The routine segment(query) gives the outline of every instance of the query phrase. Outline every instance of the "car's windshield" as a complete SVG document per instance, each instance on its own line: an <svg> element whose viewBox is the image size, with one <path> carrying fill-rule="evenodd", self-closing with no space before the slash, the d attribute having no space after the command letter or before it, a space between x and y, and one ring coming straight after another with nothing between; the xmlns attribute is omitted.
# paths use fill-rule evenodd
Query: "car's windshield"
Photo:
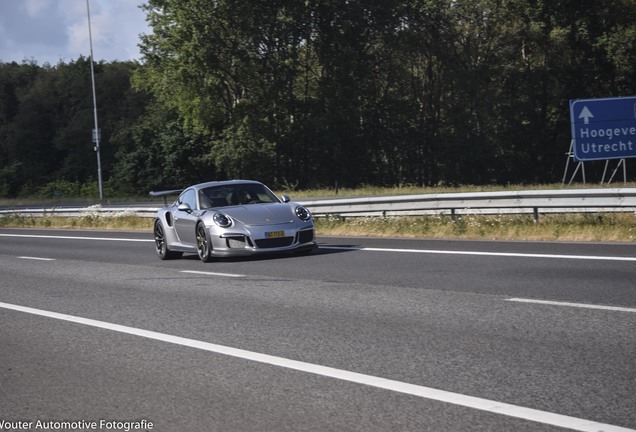
<svg viewBox="0 0 636 432"><path fill-rule="evenodd" d="M265 203L280 203L279 199L262 184L256 184L249 183L245 184L238 184L213 186L199 190L200 207L203 209L208 208L214 208L238 205Z"/></svg>

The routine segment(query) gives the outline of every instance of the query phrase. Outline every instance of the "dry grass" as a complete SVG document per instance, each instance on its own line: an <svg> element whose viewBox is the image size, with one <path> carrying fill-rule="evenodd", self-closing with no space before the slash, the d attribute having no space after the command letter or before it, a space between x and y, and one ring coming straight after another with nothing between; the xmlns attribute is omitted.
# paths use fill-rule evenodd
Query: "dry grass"
<svg viewBox="0 0 636 432"><path fill-rule="evenodd" d="M578 241L593 242L636 242L636 214L613 213L602 214L542 215L536 224L530 216L514 215L466 216L458 217L454 220L447 216L397 217L375 218L355 218L343 219L338 217L317 220L317 231L323 235L372 236L383 237L436 238L508 240Z"/></svg>
<svg viewBox="0 0 636 432"><path fill-rule="evenodd" d="M89 229L122 230L143 230L152 231L153 219L134 216L124 216L108 217L87 215L89 216L71 217L62 217L46 216L42 217L20 216L10 216L0 217L0 227L15 228L37 228L60 229Z"/></svg>
<svg viewBox="0 0 636 432"><path fill-rule="evenodd" d="M363 236L417 238L436 238L508 240L607 242L636 242L636 213L612 213L601 214L541 215L539 222L535 223L530 215L517 215L459 216L454 220L447 216L352 218L343 219L339 217L321 218L316 220L317 234L324 236ZM10 216L0 217L0 227L66 229L95 229L134 230L152 232L153 219L126 215L113 217L88 215L80 217L36 217Z"/></svg>

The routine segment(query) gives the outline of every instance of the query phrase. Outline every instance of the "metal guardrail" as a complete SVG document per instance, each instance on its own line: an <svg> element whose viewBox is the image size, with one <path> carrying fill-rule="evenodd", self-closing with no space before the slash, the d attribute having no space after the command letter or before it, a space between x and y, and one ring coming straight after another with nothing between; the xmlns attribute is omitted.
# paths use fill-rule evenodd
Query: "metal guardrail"
<svg viewBox="0 0 636 432"><path fill-rule="evenodd" d="M498 192L458 193L415 195L310 201L302 203L317 217L336 214L343 217L364 216L440 215L446 214L452 217L462 214L519 214L532 213L536 221L541 213L629 212L636 211L636 188L614 188L610 189L545 190Z"/></svg>
<svg viewBox="0 0 636 432"><path fill-rule="evenodd" d="M332 215L343 217L364 217L419 215L447 215L452 216L478 214L532 214L537 221L540 213L571 213L636 212L636 188L614 188L610 189L544 190L500 192L456 193L333 199L306 201L298 201L309 209L315 217L326 217ZM37 217L48 216L90 217L100 216L107 217L127 216L153 217L159 207L95 206L79 208L32 208L5 210L0 210L0 215L16 215Z"/></svg>
<svg viewBox="0 0 636 432"><path fill-rule="evenodd" d="M37 208L30 208L8 209L0 210L0 216L9 216L13 215L17 216L36 217L58 216L61 217L120 217L124 216L153 217L156 213L159 207L139 207L117 206L103 206L98 204L86 207L59 207Z"/></svg>

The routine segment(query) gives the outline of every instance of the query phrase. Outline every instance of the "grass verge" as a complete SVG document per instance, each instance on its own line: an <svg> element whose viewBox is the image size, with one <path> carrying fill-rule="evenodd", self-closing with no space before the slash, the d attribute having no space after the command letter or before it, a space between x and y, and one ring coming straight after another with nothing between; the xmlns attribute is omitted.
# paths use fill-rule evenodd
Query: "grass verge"
<svg viewBox="0 0 636 432"><path fill-rule="evenodd" d="M345 219L334 217L316 220L318 234L328 235L395 237L415 238L456 239L510 240L556 241L609 242L636 242L636 213L600 213L598 214L565 214L541 215L539 221L535 223L531 215L469 215L459 216L454 219L447 216L394 217L379 218L353 218Z"/></svg>
<svg viewBox="0 0 636 432"><path fill-rule="evenodd" d="M561 241L601 242L636 242L636 213L599 213L597 214L576 214L542 215L536 224L530 215L463 215L453 219L448 216L442 216L343 218L336 216L316 219L316 227L318 236L363 236L386 237L450 239ZM126 215L106 217L101 215L89 215L77 217L32 217L11 215L0 217L0 227L27 228L71 229L133 230L152 232L153 219Z"/></svg>
<svg viewBox="0 0 636 432"><path fill-rule="evenodd" d="M316 219L317 235L322 236L370 236L385 237L514 240L636 242L636 213L599 213L595 214L581 214L541 215L538 224L528 215L463 215L452 219L448 216L439 216L355 218L343 218L336 216ZM473 186L468 185L453 187L409 187L385 188L369 187L350 189L343 188L337 192L332 189L296 190L278 191L279 196L287 193L296 201L313 199L443 193L474 192L517 190L571 189L605 187L601 185L581 184L566 186L559 184L543 185ZM0 216L0 227L34 228L128 230L152 231L153 218L143 218L125 214L110 216L90 212L79 217L32 217L12 215ZM43 203L38 201L23 201L0 199L0 205L13 206ZM627 183L617 187L636 187L636 183ZM147 200L146 196L137 200Z"/></svg>
<svg viewBox="0 0 636 432"><path fill-rule="evenodd" d="M35 228L58 229L84 229L117 230L142 230L152 231L153 219L139 217L132 215L115 216L109 217L97 215L88 215L76 217L66 217L48 216L38 217L14 215L0 216L0 227L13 228Z"/></svg>

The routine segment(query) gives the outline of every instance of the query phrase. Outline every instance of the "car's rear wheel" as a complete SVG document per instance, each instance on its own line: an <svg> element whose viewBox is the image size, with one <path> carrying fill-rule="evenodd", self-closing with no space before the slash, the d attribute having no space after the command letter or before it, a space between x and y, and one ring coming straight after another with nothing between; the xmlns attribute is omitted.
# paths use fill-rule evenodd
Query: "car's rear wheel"
<svg viewBox="0 0 636 432"><path fill-rule="evenodd" d="M197 249L199 258L204 262L208 262L212 261L212 252L213 250L211 241L210 236L208 231L203 223L199 223L196 228L196 233Z"/></svg>
<svg viewBox="0 0 636 432"><path fill-rule="evenodd" d="M168 247L164 229L163 225L160 220L156 219L154 226L154 235L156 251L160 259L165 260L177 258L181 257L183 253L179 252L170 251Z"/></svg>

